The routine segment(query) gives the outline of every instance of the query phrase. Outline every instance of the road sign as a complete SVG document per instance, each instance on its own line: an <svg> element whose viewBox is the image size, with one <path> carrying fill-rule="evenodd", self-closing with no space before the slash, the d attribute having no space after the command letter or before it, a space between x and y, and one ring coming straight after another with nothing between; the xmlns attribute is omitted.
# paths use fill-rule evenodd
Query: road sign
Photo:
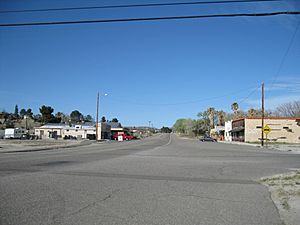
<svg viewBox="0 0 300 225"><path fill-rule="evenodd" d="M271 132L271 128L267 125L263 128L263 131L266 135L270 133Z"/></svg>

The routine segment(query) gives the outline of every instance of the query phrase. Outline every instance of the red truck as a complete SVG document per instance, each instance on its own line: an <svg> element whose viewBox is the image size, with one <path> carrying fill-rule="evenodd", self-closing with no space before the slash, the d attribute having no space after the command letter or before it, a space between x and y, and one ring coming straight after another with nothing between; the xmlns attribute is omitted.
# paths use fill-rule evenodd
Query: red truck
<svg viewBox="0 0 300 225"><path fill-rule="evenodd" d="M125 134L121 134L117 135L114 135L113 138L114 140L118 140L118 136L123 136L123 140L131 140L135 138L134 136Z"/></svg>

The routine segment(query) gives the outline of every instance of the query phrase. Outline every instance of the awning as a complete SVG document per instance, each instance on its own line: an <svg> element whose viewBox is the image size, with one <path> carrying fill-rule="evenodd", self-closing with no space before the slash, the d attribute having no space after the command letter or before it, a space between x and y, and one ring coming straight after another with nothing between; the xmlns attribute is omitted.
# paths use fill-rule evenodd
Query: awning
<svg viewBox="0 0 300 225"><path fill-rule="evenodd" d="M230 131L228 132L235 133L239 132L244 131L244 127L237 127L235 128L234 128Z"/></svg>

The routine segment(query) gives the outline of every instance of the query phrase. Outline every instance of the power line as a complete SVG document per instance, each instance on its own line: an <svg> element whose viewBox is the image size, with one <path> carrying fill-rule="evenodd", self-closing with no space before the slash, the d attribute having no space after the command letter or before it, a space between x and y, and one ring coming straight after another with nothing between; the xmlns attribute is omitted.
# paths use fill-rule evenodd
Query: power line
<svg viewBox="0 0 300 225"><path fill-rule="evenodd" d="M221 0L223 1L206 1L186 2L165 3L138 4L126 5L115 5L99 6L79 7L71 7L57 8L37 9L12 10L0 11L0 13L16 13L37 12L42 12L57 11L76 10L80 10L101 9L108 9L123 8L127 8L148 7L153 7L172 6L193 5L198 5L219 4L225 4L240 3L244 3L265 2L269 2L282 1L280 0L231 0L227 1Z"/></svg>
<svg viewBox="0 0 300 225"><path fill-rule="evenodd" d="M122 100L122 101L115 98L112 98L110 95L109 99L115 102L127 103L128 104L144 106L170 106L185 105L197 103L214 100L222 99L232 95L240 93L253 88L253 85L252 87L231 92L217 96L205 98L200 99L196 100L183 102L171 103L154 103L136 102L126 100ZM256 88L257 90L257 87Z"/></svg>
<svg viewBox="0 0 300 225"><path fill-rule="evenodd" d="M239 104L240 104L247 100L248 98L249 100L249 97L255 93L260 87L261 86L257 86L253 91L248 94L250 95L248 95L240 101L239 100Z"/></svg>
<svg viewBox="0 0 300 225"><path fill-rule="evenodd" d="M272 88L278 77L280 73L286 58L294 41L295 38L299 27L300 25L300 19L299 21L292 36L292 38L291 38L287 48L280 63L277 71L274 78L273 79L272 84L271 82L271 87L269 88Z"/></svg>
<svg viewBox="0 0 300 225"><path fill-rule="evenodd" d="M241 17L262 17L280 15L299 15L300 11L281 11L277 12L257 13L250 13L228 14L219 14L203 15L181 16L158 17L134 18L113 19L95 20L90 20L68 21L62 21L40 22L18 23L0 24L0 27L5 27L28 26L37 26L52 25L81 24L100 23L104 23L127 22L148 21L171 20L196 19L214 18L218 18Z"/></svg>

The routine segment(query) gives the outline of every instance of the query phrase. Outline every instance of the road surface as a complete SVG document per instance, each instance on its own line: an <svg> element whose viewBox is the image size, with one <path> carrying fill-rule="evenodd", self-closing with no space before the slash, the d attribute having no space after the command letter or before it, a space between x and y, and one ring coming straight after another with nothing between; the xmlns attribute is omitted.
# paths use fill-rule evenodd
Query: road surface
<svg viewBox="0 0 300 225"><path fill-rule="evenodd" d="M162 134L147 139L120 143L116 142L100 143L86 146L37 152L13 153L0 153L0 225L40 225L45 224L80 225L112 224L145 225L165 224L192 225L281 225L282 221L266 187L257 182L261 177L286 172L290 169L300 167L300 154L278 152L245 146L216 143L202 143L196 140L181 139L172 134Z"/></svg>

